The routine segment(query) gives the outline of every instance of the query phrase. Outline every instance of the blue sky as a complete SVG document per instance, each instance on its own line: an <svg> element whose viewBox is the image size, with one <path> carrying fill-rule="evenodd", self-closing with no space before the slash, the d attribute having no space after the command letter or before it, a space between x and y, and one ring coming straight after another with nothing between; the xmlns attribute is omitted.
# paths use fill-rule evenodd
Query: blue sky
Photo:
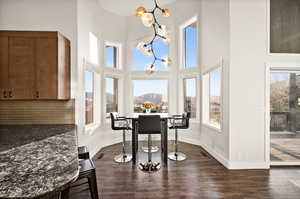
<svg viewBox="0 0 300 199"><path fill-rule="evenodd" d="M106 46L105 50L106 52L106 60L105 58L106 62L106 67L111 67L112 69L114 62L114 47L112 46Z"/></svg>
<svg viewBox="0 0 300 199"><path fill-rule="evenodd" d="M195 97L196 95L196 79L194 78L192 79L185 79L186 86L185 90L186 88L186 96L191 97Z"/></svg>
<svg viewBox="0 0 300 199"><path fill-rule="evenodd" d="M221 70L220 68L215 70L210 73L210 95L213 96L220 96L221 94Z"/></svg>
<svg viewBox="0 0 300 199"><path fill-rule="evenodd" d="M270 78L271 83L273 82L287 80L289 79L290 73L288 72L272 72Z"/></svg>
<svg viewBox="0 0 300 199"><path fill-rule="evenodd" d="M195 27L189 26L187 28L186 26L184 33L185 31L185 46L186 52L185 67L187 68L191 68L197 66L197 30Z"/></svg>
<svg viewBox="0 0 300 199"><path fill-rule="evenodd" d="M114 79L112 78L105 78L106 80L106 92L109 93L114 94L113 91L114 93L114 88L113 90L114 84Z"/></svg>
<svg viewBox="0 0 300 199"><path fill-rule="evenodd" d="M145 70L146 66L153 63L153 56L150 56L146 55L138 49L135 46L132 51L133 53L133 69L136 70ZM159 58L163 58L168 57L169 48L169 44L168 44L161 40L155 40L153 43L153 49L156 54L157 57ZM157 61L155 64L155 69L158 70L168 70L168 68L163 65L160 61Z"/></svg>
<svg viewBox="0 0 300 199"><path fill-rule="evenodd" d="M88 92L93 92L93 73L89 71L85 71L85 91Z"/></svg>

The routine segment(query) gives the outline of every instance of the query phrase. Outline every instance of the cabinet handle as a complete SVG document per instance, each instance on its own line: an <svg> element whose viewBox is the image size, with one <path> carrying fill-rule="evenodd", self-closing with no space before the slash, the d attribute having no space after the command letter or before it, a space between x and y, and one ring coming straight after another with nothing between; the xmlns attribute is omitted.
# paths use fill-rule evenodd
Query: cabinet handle
<svg viewBox="0 0 300 199"><path fill-rule="evenodd" d="M5 91L3 91L3 97L6 98L7 98L7 92Z"/></svg>
<svg viewBox="0 0 300 199"><path fill-rule="evenodd" d="M9 98L12 98L13 96L13 95L12 91L9 91Z"/></svg>
<svg viewBox="0 0 300 199"><path fill-rule="evenodd" d="M39 91L37 91L36 94L36 98L39 98Z"/></svg>

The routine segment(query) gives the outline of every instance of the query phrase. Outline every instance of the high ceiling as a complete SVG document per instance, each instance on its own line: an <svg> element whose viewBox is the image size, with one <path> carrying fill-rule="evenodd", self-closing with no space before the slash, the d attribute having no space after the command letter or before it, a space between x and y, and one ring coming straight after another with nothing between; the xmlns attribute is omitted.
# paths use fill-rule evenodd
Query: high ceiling
<svg viewBox="0 0 300 199"><path fill-rule="evenodd" d="M106 10L115 14L122 16L130 16L134 15L135 11L135 10L138 6L142 6L148 9L152 8L154 5L154 0L98 0L101 6L102 7ZM175 0L157 0L157 1L160 6L164 6L165 5L177 1Z"/></svg>

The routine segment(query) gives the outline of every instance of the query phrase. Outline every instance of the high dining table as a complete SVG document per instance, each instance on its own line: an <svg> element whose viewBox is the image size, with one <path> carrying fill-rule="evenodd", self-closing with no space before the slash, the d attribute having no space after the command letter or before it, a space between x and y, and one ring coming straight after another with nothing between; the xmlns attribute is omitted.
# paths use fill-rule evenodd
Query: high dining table
<svg viewBox="0 0 300 199"><path fill-rule="evenodd" d="M150 114L142 113L137 113L126 117L128 119L132 121L132 160L133 164L136 164L138 159L138 129L136 129L136 123L137 125L139 115L160 115L162 124L161 135L161 155L162 161L164 164L166 166L168 162L168 119L171 119L171 116L167 113L148 113Z"/></svg>

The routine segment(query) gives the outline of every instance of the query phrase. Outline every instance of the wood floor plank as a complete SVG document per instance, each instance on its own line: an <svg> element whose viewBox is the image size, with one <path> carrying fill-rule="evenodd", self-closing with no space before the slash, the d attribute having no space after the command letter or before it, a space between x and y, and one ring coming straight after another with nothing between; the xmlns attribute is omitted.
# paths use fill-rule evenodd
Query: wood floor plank
<svg viewBox="0 0 300 199"><path fill-rule="evenodd" d="M94 162L96 167L98 190L101 199L203 199L217 199L221 198L232 199L300 199L300 167L274 168L267 170L228 170L209 155L200 147L184 143L180 143L180 148L189 158L182 162L176 162L170 161L168 166L155 173L149 174L141 171L130 163L120 164L114 162L113 157L121 152L121 144L113 145L102 149L94 158ZM71 199L86 199L90 198L89 191L81 187L79 187L71 190ZM139 152L140 161L146 160L146 153ZM154 159L160 161L160 152L154 154ZM97 159L101 152L104 154L103 158ZM172 150L172 142L169 149Z"/></svg>

